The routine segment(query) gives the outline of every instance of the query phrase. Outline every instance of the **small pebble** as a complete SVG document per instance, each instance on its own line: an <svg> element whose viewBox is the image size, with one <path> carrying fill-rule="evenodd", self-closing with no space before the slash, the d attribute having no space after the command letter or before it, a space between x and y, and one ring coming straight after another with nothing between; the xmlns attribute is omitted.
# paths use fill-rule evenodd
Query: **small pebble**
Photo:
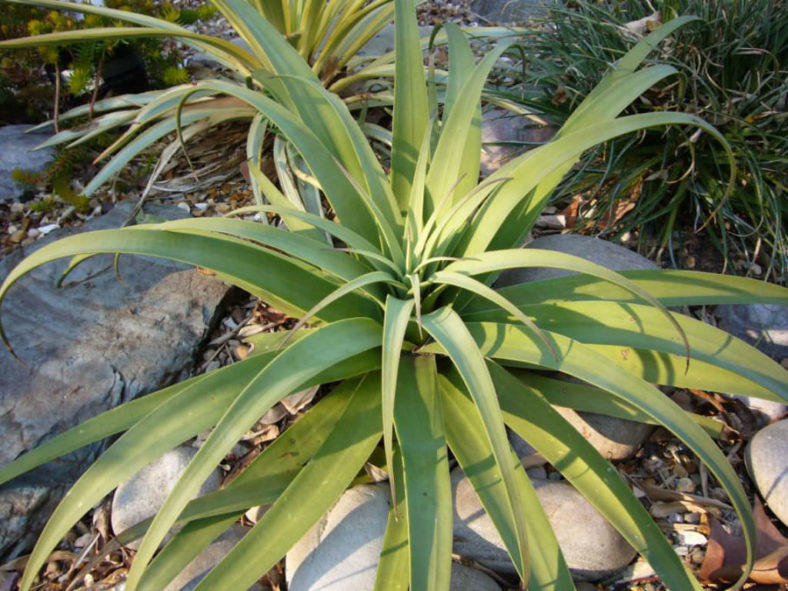
<svg viewBox="0 0 788 591"><path fill-rule="evenodd" d="M204 202L199 202L201 203L195 203L194 205L199 211L204 212L209 208L209 204Z"/></svg>
<svg viewBox="0 0 788 591"><path fill-rule="evenodd" d="M41 234L44 235L48 234L53 231L60 228L60 224L47 224L39 227L38 229Z"/></svg>
<svg viewBox="0 0 788 591"><path fill-rule="evenodd" d="M679 478L676 484L676 491L686 493L693 493L696 489L696 485L691 479L687 477L682 477L684 478Z"/></svg>
<svg viewBox="0 0 788 591"><path fill-rule="evenodd" d="M677 513L672 513L667 516L667 521L670 523L682 523L683 521L683 516Z"/></svg>
<svg viewBox="0 0 788 591"><path fill-rule="evenodd" d="M191 210L188 204L184 201L177 204L177 206L188 213L191 213Z"/></svg>
<svg viewBox="0 0 788 591"><path fill-rule="evenodd" d="M705 550L700 547L695 547L690 554L690 558L694 564L699 565L703 563L705 556Z"/></svg>
<svg viewBox="0 0 788 591"><path fill-rule="evenodd" d="M708 539L702 534L696 531L691 530L677 531L677 542L686 546L704 546L708 543Z"/></svg>

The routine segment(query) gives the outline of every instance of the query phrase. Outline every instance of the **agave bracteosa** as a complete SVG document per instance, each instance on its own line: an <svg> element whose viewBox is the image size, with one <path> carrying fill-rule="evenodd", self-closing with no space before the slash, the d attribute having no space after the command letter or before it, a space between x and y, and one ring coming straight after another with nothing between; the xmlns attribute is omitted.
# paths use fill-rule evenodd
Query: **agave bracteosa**
<svg viewBox="0 0 788 591"><path fill-rule="evenodd" d="M753 562L755 528L742 484L713 440L714 422L683 411L653 384L703 388L782 401L788 397L787 371L753 348L711 326L666 308L686 305L750 302L786 303L787 289L747 279L679 271L614 272L569 254L518 248L555 185L586 149L615 136L654 125L687 124L716 135L715 129L694 116L670 113L618 116L628 103L673 69L661 66L637 69L650 49L688 19L677 19L652 33L621 60L550 143L516 158L479 185L480 93L488 71L507 45L500 45L476 64L466 39L456 27L447 26L451 64L445 105L439 117L425 82L413 0L396 0L396 70L391 171L387 175L343 102L296 66L292 75L252 74L267 93L223 82L198 83L192 91L231 95L263 114L298 151L337 217L331 221L279 203L252 208L281 216L289 230L235 218L191 219L76 235L45 246L22 262L5 281L0 297L25 273L56 258L74 257L72 267L91 255L104 252L165 257L204 267L301 320L292 331L254 337L255 352L245 360L151 394L89 420L0 469L0 483L92 441L123 433L78 481L53 514L29 560L21 585L27 591L49 554L73 523L122 481L172 447L209 428L211 433L154 519L119 535L122 542L144 535L127 579L127 589L160 589L203 548L254 505L271 505L260 521L202 581L198 589L244 589L276 563L353 481L382 440L394 498L377 577L378 589L448 589L452 543L449 449L470 479L528 589L573 589L573 584L555 538L531 484L507 442L505 424L523 437L563 474L655 568L669 589L701 589L650 516L615 469L550 406L554 403L664 425L693 451L727 492L740 520L749 549L743 580ZM201 484L253 422L282 397L311 385L336 382L335 387L223 490L193 500ZM490 287L498 270L534 266L575 270L575 275L499 289ZM538 370L561 372L585 382L569 386ZM156 554L166 534L176 522L186 525ZM290 46L281 60L301 60ZM333 249L321 241L323 232L332 236Z"/></svg>

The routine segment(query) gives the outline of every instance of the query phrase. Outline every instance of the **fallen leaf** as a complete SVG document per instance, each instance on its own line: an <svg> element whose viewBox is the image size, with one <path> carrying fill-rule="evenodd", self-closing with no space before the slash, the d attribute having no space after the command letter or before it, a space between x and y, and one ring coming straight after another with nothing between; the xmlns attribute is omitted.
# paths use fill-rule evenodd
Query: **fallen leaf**
<svg viewBox="0 0 788 591"><path fill-rule="evenodd" d="M788 583L788 541L777 529L766 514L760 499L756 498L753 515L755 521L757 545L755 563L749 578L753 582L763 584L779 584ZM719 583L728 583L737 580L741 574L743 565L746 561L746 546L743 537L727 533L719 522L713 516L709 516L710 538L705 557L700 569L700 576L703 581Z"/></svg>

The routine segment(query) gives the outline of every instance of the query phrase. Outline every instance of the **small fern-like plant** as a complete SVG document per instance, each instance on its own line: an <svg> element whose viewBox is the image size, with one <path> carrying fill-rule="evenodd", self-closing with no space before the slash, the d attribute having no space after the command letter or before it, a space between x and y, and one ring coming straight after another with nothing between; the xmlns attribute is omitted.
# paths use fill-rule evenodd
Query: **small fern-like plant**
<svg viewBox="0 0 788 591"><path fill-rule="evenodd" d="M0 287L0 298L28 271L59 258L74 256L70 270L91 255L107 252L165 257L203 267L301 320L292 330L254 337L254 353L242 361L125 404L55 438L0 469L3 483L57 456L106 437L123 433L78 481L53 514L29 559L20 588L29 590L52 549L79 518L121 482L171 448L207 429L212 431L155 517L119 535L121 543L145 535L128 574L126 589L160 589L199 552L253 506L271 505L259 522L199 584L198 589L245 589L272 567L352 483L381 443L394 499L377 574L376 589L448 590L452 550L452 513L449 474L450 452L467 474L505 544L515 568L529 589L573 589L569 571L530 481L507 442L505 424L524 438L564 475L653 566L669 589L701 589L654 521L613 467L551 407L551 402L615 415L625 409L630 418L665 426L692 450L726 491L742 525L749 555L740 584L753 564L755 528L742 484L711 436L713 423L682 410L653 384L689 387L782 400L788 398L787 371L753 348L711 326L666 308L688 305L745 302L787 303L787 289L747 279L679 271L615 272L572 255L519 247L557 183L584 151L608 139L650 126L685 123L717 136L713 128L695 116L665 112L620 117L621 110L672 69L658 66L637 70L649 50L688 19L677 19L657 30L622 58L550 143L516 158L478 185L480 150L480 94L487 74L507 45L499 45L477 64L462 32L447 26L451 66L445 105L441 110L429 99L412 0L396 0L396 68L391 171L385 171L344 103L321 85L318 76L288 44L277 76L258 69L251 74L266 93L225 82L195 84L192 93L227 94L272 122L297 150L336 217L328 220L280 202L251 209L281 216L288 230L231 217L191 219L76 235L45 246L22 262ZM282 397L314 384L334 384L329 393L222 490L193 500L203 481L256 420ZM520 267L553 267L578 274L496 290L492 281L499 271ZM569 374L585 384L566 385L540 370ZM175 523L185 525L160 551L159 546Z"/></svg>

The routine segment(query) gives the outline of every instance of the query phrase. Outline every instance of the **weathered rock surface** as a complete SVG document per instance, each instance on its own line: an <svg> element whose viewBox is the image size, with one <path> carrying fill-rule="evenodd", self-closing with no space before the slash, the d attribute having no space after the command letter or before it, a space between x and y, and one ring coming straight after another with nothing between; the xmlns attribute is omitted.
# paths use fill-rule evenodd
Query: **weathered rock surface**
<svg viewBox="0 0 788 591"><path fill-rule="evenodd" d="M784 524L788 525L788 420L783 420L766 427L757 433L751 440L746 451L746 462L748 470L763 498L770 509Z"/></svg>
<svg viewBox="0 0 788 591"><path fill-rule="evenodd" d="M556 406L555 409L605 458L612 461L627 459L634 455L653 430L651 425L636 422L589 412L579 412L572 409Z"/></svg>
<svg viewBox="0 0 788 591"><path fill-rule="evenodd" d="M719 319L719 327L755 346L760 350L778 361L788 357L788 306L782 306L774 304L744 304L740 305L724 305L716 307L715 314Z"/></svg>
<svg viewBox="0 0 788 591"><path fill-rule="evenodd" d="M568 483L561 481L533 481L537 494L553 529L573 578L596 581L614 573L627 565L634 557L636 553L612 526ZM455 507L454 549L458 554L470 557L496 571L514 573L514 568L510 561L504 545L491 520L485 512L470 482L458 468L452 472L452 488Z"/></svg>
<svg viewBox="0 0 788 591"><path fill-rule="evenodd" d="M165 589L165 591L192 591L197 586L204 576L226 556L250 529L239 524L235 524L210 544L181 571ZM255 584L250 589L262 589L259 585Z"/></svg>
<svg viewBox="0 0 788 591"><path fill-rule="evenodd" d="M390 23L384 27L363 46L357 53L358 56L367 57L374 57L381 56L394 50L395 44L395 31L394 24ZM432 26L418 26L420 37L429 36L432 30Z"/></svg>
<svg viewBox="0 0 788 591"><path fill-rule="evenodd" d="M98 274L72 287L57 289L55 284L67 262L61 261L41 267L20 280L10 291L0 310L10 342L26 365L16 362L6 350L0 351L0 466L53 436L109 408L169 384L192 365L194 355L228 289L225 284L182 265L159 259L123 256L120 266L124 281L118 281L111 269L112 258L101 256L86 262L76 272L80 278ZM15 551L22 551L36 535L65 489L95 457L101 446L91 445L51 463L0 488L0 554L16 552L10 548L24 535L28 535ZM120 203L107 215L87 223L84 230L120 227L134 204ZM4 278L23 257L41 245L77 231L56 231L30 248L16 251L0 262L0 273ZM178 208L148 208L149 213L162 217L179 217ZM34 505L37 511L26 511Z"/></svg>
<svg viewBox="0 0 788 591"><path fill-rule="evenodd" d="M167 452L150 464L140 470L130 478L119 485L113 496L111 516L111 523L113 531L116 535L156 514L197 452L195 448L187 446L180 446ZM198 497L218 489L222 479L220 471L216 469L199 489ZM139 545L139 540L128 545L136 549Z"/></svg>
<svg viewBox="0 0 788 591"><path fill-rule="evenodd" d="M552 127L541 125L523 116L498 107L483 111L482 122L482 138L481 175L487 177L511 159L533 147L547 141L556 133Z"/></svg>
<svg viewBox="0 0 788 591"><path fill-rule="evenodd" d="M286 575L289 591L343 591L349 589L356 591L373 591L377 566L387 523L390 497L388 485L359 485L345 492L339 500L303 538L291 549L286 558ZM458 564L452 564L450 591L499 591L498 585L485 574Z"/></svg>
<svg viewBox="0 0 788 591"><path fill-rule="evenodd" d="M653 426L645 424L589 412L579 412L572 409L555 406L555 410L561 414L605 458L612 461L627 459L634 455L653 430ZM509 435L509 440L515 452L524 461L527 468L538 464L538 459L542 456L535 456L536 450L517 434L512 431Z"/></svg>
<svg viewBox="0 0 788 591"><path fill-rule="evenodd" d="M37 146L49 138L51 134L38 132L29 134L24 132L31 127L27 125L7 125L0 128L0 145L2 149L0 153L0 203L16 199L24 192L25 187L13 180L10 174L16 169L34 173L41 172L54 157L54 148L46 148L39 150L31 151Z"/></svg>
<svg viewBox="0 0 788 591"><path fill-rule="evenodd" d="M525 248L536 248L557 251L578 256L595 263L617 270L658 269L656 264L635 252L623 247L601 239L586 236L569 234L557 234L539 238L529 243ZM523 283L529 281L543 280L572 274L571 272L548 268L526 268L507 271L501 274L495 286L501 287Z"/></svg>
<svg viewBox="0 0 788 591"><path fill-rule="evenodd" d="M555 3L554 0L474 0L471 4L471 10L488 21L500 23L509 23L514 22L521 23L533 17L543 17L547 15L549 7Z"/></svg>
<svg viewBox="0 0 788 591"><path fill-rule="evenodd" d="M739 305L720 305L715 310L720 328L754 346L778 362L788 361L788 306L768 304L741 304ZM754 412L762 425L784 417L788 411L788 406L782 403L744 396L735 396Z"/></svg>

